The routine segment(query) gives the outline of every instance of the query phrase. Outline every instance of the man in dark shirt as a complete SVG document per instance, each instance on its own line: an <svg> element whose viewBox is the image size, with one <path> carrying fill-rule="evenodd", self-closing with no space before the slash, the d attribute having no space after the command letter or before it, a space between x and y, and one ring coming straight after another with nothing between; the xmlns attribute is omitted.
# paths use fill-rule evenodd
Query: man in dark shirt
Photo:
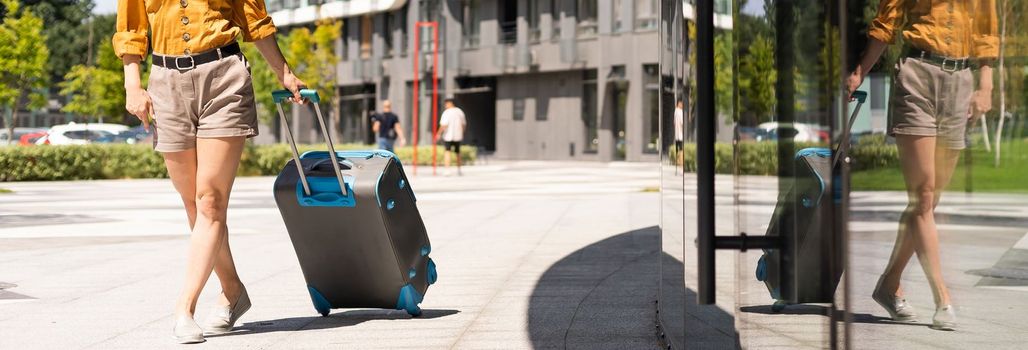
<svg viewBox="0 0 1028 350"><path fill-rule="evenodd" d="M379 148L393 152L397 140L399 140L398 146L403 146L405 142L404 134L397 115L391 112L391 103L388 99L382 102L382 112L373 114L371 118L373 123L372 127L377 136L377 143Z"/></svg>

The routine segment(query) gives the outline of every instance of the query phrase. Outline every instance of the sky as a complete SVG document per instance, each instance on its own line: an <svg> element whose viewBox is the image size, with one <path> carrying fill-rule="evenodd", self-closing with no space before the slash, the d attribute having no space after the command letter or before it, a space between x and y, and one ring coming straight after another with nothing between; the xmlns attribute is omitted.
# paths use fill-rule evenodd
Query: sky
<svg viewBox="0 0 1028 350"><path fill-rule="evenodd" d="M93 10L93 14L105 14L114 13L116 10L116 4L118 0L96 0L95 3L96 5Z"/></svg>

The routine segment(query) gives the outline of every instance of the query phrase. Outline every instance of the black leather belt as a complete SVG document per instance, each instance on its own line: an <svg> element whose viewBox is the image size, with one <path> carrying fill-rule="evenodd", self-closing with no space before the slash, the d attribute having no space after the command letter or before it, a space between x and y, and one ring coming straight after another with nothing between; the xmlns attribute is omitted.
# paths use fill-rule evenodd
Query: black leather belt
<svg viewBox="0 0 1028 350"><path fill-rule="evenodd" d="M187 71L195 68L199 65L219 60L224 57L235 55L241 52L239 44L234 42L230 44L213 50L198 54L189 56L165 56L154 54L152 62L156 66L183 71Z"/></svg>
<svg viewBox="0 0 1028 350"><path fill-rule="evenodd" d="M907 47L904 51L904 57L918 59L922 61L939 67L943 70L949 72L954 72L966 69L971 68L973 60L969 58L951 58L935 54L929 51L926 51L911 47Z"/></svg>

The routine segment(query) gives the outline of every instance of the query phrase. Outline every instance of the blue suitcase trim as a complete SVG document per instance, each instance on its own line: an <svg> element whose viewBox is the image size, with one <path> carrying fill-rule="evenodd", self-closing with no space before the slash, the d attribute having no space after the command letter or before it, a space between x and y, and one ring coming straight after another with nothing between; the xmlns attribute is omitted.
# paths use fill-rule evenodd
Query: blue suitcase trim
<svg viewBox="0 0 1028 350"><path fill-rule="evenodd" d="M347 195L343 196L339 188L338 179L334 177L307 177L311 192L310 197L305 193L301 182L297 182L297 199L300 206L307 207L355 207L356 203L354 196L353 186L354 178L351 176L344 176L344 181L347 187Z"/></svg>
<svg viewBox="0 0 1028 350"><path fill-rule="evenodd" d="M407 284L401 288L398 298L396 309L399 310L404 310L412 316L418 316L421 314L421 310L418 304L423 301L423 297L411 284Z"/></svg>
<svg viewBox="0 0 1028 350"><path fill-rule="evenodd" d="M308 290L310 295L312 299L313 304L318 313L325 317L328 316L331 309L331 305L327 299L319 292L312 286L308 285Z"/></svg>
<svg viewBox="0 0 1028 350"><path fill-rule="evenodd" d="M437 274L436 264L434 262L430 257L427 263L427 281L429 285L434 284L437 280L438 275Z"/></svg>

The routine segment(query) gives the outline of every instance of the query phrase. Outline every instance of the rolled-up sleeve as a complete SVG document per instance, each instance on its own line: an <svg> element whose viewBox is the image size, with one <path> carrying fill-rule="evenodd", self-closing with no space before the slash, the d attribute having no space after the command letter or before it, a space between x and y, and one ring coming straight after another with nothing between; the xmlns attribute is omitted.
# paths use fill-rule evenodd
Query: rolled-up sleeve
<svg viewBox="0 0 1028 350"><path fill-rule="evenodd" d="M147 15L145 7L144 0L118 0L116 23L116 31L113 37L113 47L116 55L120 58L127 54L145 57L148 50L147 34L149 27Z"/></svg>
<svg viewBox="0 0 1028 350"><path fill-rule="evenodd" d="M999 47L998 24L996 4L995 0L980 0L978 13L974 15L974 32L973 36L974 52L974 56L978 58L997 58L999 54Z"/></svg>
<svg viewBox="0 0 1028 350"><path fill-rule="evenodd" d="M906 6L906 0L881 0L876 16L870 24L868 31L869 37L876 39L885 43L892 43L895 39L899 30L903 24Z"/></svg>
<svg viewBox="0 0 1028 350"><path fill-rule="evenodd" d="M265 6L264 0L235 0L234 5L234 15L236 24L240 27L244 41L256 41L265 38L274 34L276 30L271 17L267 13Z"/></svg>

